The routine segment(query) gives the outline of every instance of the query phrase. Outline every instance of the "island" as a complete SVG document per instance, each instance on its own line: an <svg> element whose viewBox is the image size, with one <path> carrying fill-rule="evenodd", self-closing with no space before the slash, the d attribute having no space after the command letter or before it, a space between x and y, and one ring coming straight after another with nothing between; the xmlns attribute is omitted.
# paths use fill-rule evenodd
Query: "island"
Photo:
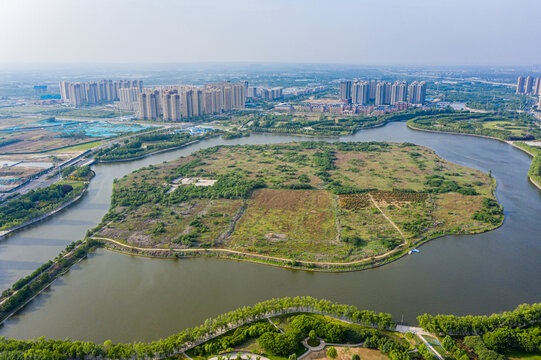
<svg viewBox="0 0 541 360"><path fill-rule="evenodd" d="M355 270L384 264L406 254L422 243L446 234L472 234L494 229L503 223L503 211L494 196L495 181L489 174L445 161L428 148L409 143L367 142L301 142L283 144L220 146L205 149L173 161L141 169L115 181L110 209L96 228L88 233L91 237L104 243L111 249L141 255L164 257L210 256L249 260L275 265L327 271Z"/></svg>

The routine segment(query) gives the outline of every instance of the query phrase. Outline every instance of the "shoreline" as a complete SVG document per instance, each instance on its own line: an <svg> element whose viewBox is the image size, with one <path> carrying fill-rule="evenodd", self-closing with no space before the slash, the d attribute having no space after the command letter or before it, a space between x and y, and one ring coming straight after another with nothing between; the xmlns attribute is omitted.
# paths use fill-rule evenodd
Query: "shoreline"
<svg viewBox="0 0 541 360"><path fill-rule="evenodd" d="M515 142L485 135L473 134L463 133L448 131L441 131L429 129L425 129L419 128L413 126L406 122L406 126L410 129L416 131L421 131L434 133L449 134L478 137L495 140L505 143L528 154L533 160L536 156L529 151L515 144ZM541 184L537 183L529 174L527 174L530 182L539 189L541 190Z"/></svg>
<svg viewBox="0 0 541 360"><path fill-rule="evenodd" d="M329 134L325 135L319 135L303 134L287 132L282 133L278 132L266 131L257 131L249 129L250 133L255 134L261 134L289 136L300 136L312 138L339 138L345 136L349 136L354 135L362 130L371 129L382 127L392 122L401 122L402 120L396 121L387 121L380 124L369 126L363 127L359 129L351 131L346 134L330 135Z"/></svg>
<svg viewBox="0 0 541 360"><path fill-rule="evenodd" d="M125 159L107 160L96 160L96 163L99 164L104 163L102 164L121 162L126 162L138 160L164 152L176 150L193 144L197 143L201 140L194 140L190 142L184 144L169 148L157 150L156 151L145 154L135 157Z"/></svg>
<svg viewBox="0 0 541 360"><path fill-rule="evenodd" d="M194 248L190 249L176 248L142 248L122 243L117 240L96 236L90 238L105 243L103 248L107 250L125 255L136 256L155 259L177 259L202 258L210 258L228 260L235 260L293 270L328 273L337 273L361 271L372 269L384 266L396 261L408 255L410 250L416 248L420 247L432 241L446 236L459 235L475 235L495 230L503 226L505 217L502 221L493 227L474 232L466 233L446 233L422 239L415 243L403 248L404 243L386 253L354 261L341 263L339 262L322 262L288 259L243 252L230 249ZM112 242L113 246L105 245ZM165 256L159 256L160 253Z"/></svg>

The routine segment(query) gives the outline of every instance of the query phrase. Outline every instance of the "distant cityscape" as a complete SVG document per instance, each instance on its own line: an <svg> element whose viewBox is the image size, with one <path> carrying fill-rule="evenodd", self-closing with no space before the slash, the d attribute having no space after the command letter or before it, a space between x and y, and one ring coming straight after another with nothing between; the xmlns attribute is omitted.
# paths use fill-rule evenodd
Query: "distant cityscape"
<svg viewBox="0 0 541 360"><path fill-rule="evenodd" d="M189 85L169 85L164 88L146 89L138 95L137 110L137 117L146 120L155 120L162 117L164 121L179 121L183 119L193 118L205 115L219 114L230 111L234 109L241 109L245 108L247 82L234 83L228 82L213 83L206 84L201 87Z"/></svg>
<svg viewBox="0 0 541 360"><path fill-rule="evenodd" d="M367 105L372 104L377 106L386 105L411 104L412 105L423 105L426 97L426 82L422 81L421 82L415 81L408 86L407 81L396 81L392 83L385 81L380 81L372 80L368 81L360 80L345 80L340 83L340 100L345 104Z"/></svg>

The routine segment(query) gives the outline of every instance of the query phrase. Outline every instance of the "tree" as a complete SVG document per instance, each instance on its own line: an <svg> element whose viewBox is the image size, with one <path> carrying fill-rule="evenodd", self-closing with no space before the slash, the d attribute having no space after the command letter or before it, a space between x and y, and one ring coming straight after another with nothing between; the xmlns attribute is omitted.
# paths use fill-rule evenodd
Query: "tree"
<svg viewBox="0 0 541 360"><path fill-rule="evenodd" d="M309 337L311 340L315 340L317 338L317 334L316 334L315 330L311 330L309 333Z"/></svg>
<svg viewBox="0 0 541 360"><path fill-rule="evenodd" d="M328 357L330 357L332 359L336 359L336 358L338 355L337 350L334 348L336 347L330 346L326 353Z"/></svg>
<svg viewBox="0 0 541 360"><path fill-rule="evenodd" d="M358 354L354 354L352 357L352 360L360 360L360 356Z"/></svg>

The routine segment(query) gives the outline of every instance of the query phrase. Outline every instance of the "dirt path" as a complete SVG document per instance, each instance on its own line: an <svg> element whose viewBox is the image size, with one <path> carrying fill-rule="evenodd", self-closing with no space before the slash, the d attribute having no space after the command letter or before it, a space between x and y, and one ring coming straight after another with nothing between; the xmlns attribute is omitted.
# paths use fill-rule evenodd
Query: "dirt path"
<svg viewBox="0 0 541 360"><path fill-rule="evenodd" d="M216 252L223 252L243 256L250 260L250 258L265 260L275 260L287 263L291 262L292 259L283 258L256 254L244 252L221 248L211 248L207 249L197 248L193 249L177 248L145 248L128 245L109 238L99 237L92 237L93 239L111 242L125 248L146 251L169 252L173 251L176 252L194 253L201 252L205 253ZM300 261L304 264L327 265L338 266L357 265L367 261L368 258L363 259L350 262L324 262ZM403 243L398 246L394 249L382 254L372 257L375 259L382 258L392 253L405 244Z"/></svg>
<svg viewBox="0 0 541 360"><path fill-rule="evenodd" d="M397 225L386 215L378 205L371 194L369 192L368 195L370 198L373 204L381 213L389 222L400 234L404 242L405 244L406 242L406 240L404 235Z"/></svg>

